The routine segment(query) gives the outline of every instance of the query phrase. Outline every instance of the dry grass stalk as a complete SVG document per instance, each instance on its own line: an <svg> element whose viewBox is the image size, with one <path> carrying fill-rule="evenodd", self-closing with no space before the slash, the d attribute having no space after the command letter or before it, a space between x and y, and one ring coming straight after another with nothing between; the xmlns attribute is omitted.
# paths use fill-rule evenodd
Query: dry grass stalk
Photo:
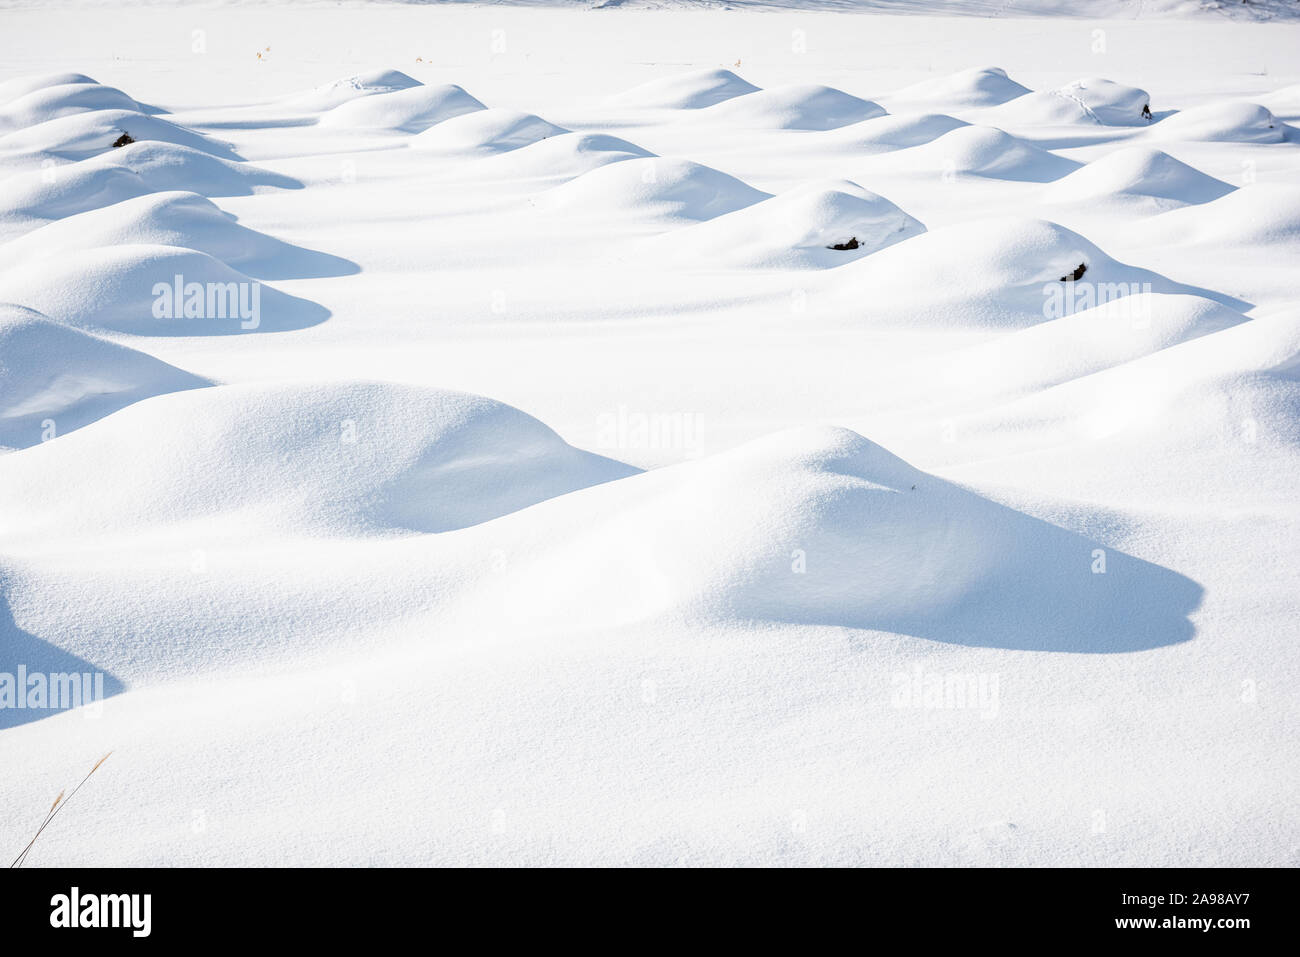
<svg viewBox="0 0 1300 957"><path fill-rule="evenodd" d="M100 758L82 780L64 800L66 789L60 792L54 801L42 823L29 843L10 865L10 869L21 867L35 843L41 834L87 781L111 755L111 751Z"/></svg>

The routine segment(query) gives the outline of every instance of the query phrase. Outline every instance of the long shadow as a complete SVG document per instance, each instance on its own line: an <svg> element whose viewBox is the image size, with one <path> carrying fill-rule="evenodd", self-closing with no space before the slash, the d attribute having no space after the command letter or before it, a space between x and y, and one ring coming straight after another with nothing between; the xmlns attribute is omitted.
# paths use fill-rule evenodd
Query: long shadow
<svg viewBox="0 0 1300 957"><path fill-rule="evenodd" d="M1195 629L1188 617L1200 604L1204 589L1186 576L984 498L950 483L925 475L923 492L898 493L927 496L924 507L938 512L921 530L943 528L914 568L919 582L934 576L934 603L900 602L897 610L885 611L889 604L867 599L854 608L851 589L848 601L826 602L824 587L811 572L793 578L795 591L760 603L761 618L798 624L832 625L904 634L952 644L1013 650L1083 653L1129 653L1181 643L1194 637ZM866 521L861 529L845 529L851 538L858 531L866 543L858 572L863 595L879 594L879 566L871 556L872 526Z"/></svg>
<svg viewBox="0 0 1300 957"><path fill-rule="evenodd" d="M1153 271L1148 271L1155 279L1151 280L1152 291L1165 294L1179 294L1196 296L1214 301L1229 308L1243 313L1253 309L1255 304L1232 295L1208 288L1180 282L1171 279Z"/></svg>
<svg viewBox="0 0 1300 957"><path fill-rule="evenodd" d="M375 518L383 524L425 533L440 533L478 525L571 492L635 475L642 470L606 456L577 450L568 469L540 470L508 460L494 462L484 455L467 470L454 461L448 468L436 460L446 454L441 448L430 452L424 461L417 462L399 479L389 483L376 494ZM454 507L429 508L427 502L430 487L438 489L446 502L456 502Z"/></svg>
<svg viewBox="0 0 1300 957"><path fill-rule="evenodd" d="M186 336L257 335L303 329L328 320L331 311L315 301L294 296L267 285L201 251L179 247L121 247L132 254L117 261L102 262L81 254L68 257L34 282L12 288L12 300L55 319L92 331L105 329L140 336ZM175 294L177 276L181 277L181 295ZM194 301L187 315L186 302Z"/></svg>
<svg viewBox="0 0 1300 957"><path fill-rule="evenodd" d="M210 130L215 131L234 130L243 131L282 128L297 128L315 126L320 120L315 116L287 115L289 116L273 116L244 120L205 120L193 123L191 128L201 132Z"/></svg>
<svg viewBox="0 0 1300 957"><path fill-rule="evenodd" d="M137 402L160 395L191 389L212 386L212 381L198 377L190 377L188 381L181 376L189 375L177 370L179 374L176 379L159 388L132 388L89 397L72 405L53 410L43 409L16 416L0 417L0 447L19 449L32 447L44 441L45 423L57 417L59 435L69 433L93 423Z"/></svg>
<svg viewBox="0 0 1300 957"><path fill-rule="evenodd" d="M20 380L16 388L0 388L0 448L25 449L88 425L134 403L158 395L211 386L213 382L134 349L83 334L78 330L53 322L38 312L0 303L0 351L10 368L40 370L39 374L26 388Z"/></svg>
<svg viewBox="0 0 1300 957"><path fill-rule="evenodd" d="M262 245L263 254L254 259L240 264L241 271L255 278L267 280L282 280L328 278L355 275L361 271L360 266L347 258L300 246L268 236Z"/></svg>
<svg viewBox="0 0 1300 957"><path fill-rule="evenodd" d="M1058 128L1043 130L1026 129L1016 135L1042 149L1050 151L1094 146L1129 141L1135 146L1145 143L1140 134L1165 119L1175 114L1176 110L1154 111L1151 121L1144 126L1083 126L1076 134L1063 132Z"/></svg>
<svg viewBox="0 0 1300 957"><path fill-rule="evenodd" d="M314 301L289 294L260 283L260 314L254 319L241 320L237 317L220 319L177 316L165 319L139 318L143 312L135 313L126 321L102 320L101 327L137 335L152 336L201 336L258 335L293 331L311 327L326 321L332 314L330 310ZM166 282L170 275L159 271L160 281Z"/></svg>
<svg viewBox="0 0 1300 957"><path fill-rule="evenodd" d="M1105 294L1111 299L1126 294L1123 287L1128 286L1131 290L1134 284L1144 291L1165 295L1191 295L1211 300L1236 311L1245 313L1254 308L1253 303L1224 292L1175 280L1157 271L1122 260L1111 260L1122 272L1113 271L1105 274L1089 271L1085 277L1085 283L1092 282L1097 293L1097 302L1101 302L1103 293L1099 287L1107 287ZM1041 311L1042 299L1041 285L1029 289L1023 288L1002 295L1005 301L1018 303L1018 308L1031 312Z"/></svg>
<svg viewBox="0 0 1300 957"><path fill-rule="evenodd" d="M257 252L254 258L240 263L240 271L255 278L269 280L328 278L358 274L362 269L357 263L344 257L297 245L239 224L234 214L222 211L239 229L245 231Z"/></svg>
<svg viewBox="0 0 1300 957"><path fill-rule="evenodd" d="M1254 304L1227 293L1204 287L1178 281L1153 270L1115 259L1116 263L1127 270L1132 270L1132 275L1120 280L1120 285L1126 282L1136 282L1149 287L1149 291L1160 294L1179 295L1190 295L1209 299L1236 311L1244 313L1254 308ZM1099 278L1095 282L1106 283L1107 279Z"/></svg>
<svg viewBox="0 0 1300 957"><path fill-rule="evenodd" d="M85 687L96 701L101 690L104 698L121 693L126 687L121 680L97 668L91 663L20 628L14 620L5 590L4 582L0 580L0 731L43 719L66 710L68 697L62 690L56 695L50 683L65 689L63 678L75 678L79 689ZM35 708L34 690L37 682L44 683L46 687L43 705ZM28 688L24 694L17 689L18 679L26 675ZM83 685L82 676L91 676ZM33 682L32 676L42 676Z"/></svg>

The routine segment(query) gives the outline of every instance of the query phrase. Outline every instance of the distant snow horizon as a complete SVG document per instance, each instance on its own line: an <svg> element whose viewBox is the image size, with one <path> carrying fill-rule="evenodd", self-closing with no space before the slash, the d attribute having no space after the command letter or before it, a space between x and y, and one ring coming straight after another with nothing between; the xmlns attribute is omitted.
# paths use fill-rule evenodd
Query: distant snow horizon
<svg viewBox="0 0 1300 957"><path fill-rule="evenodd" d="M326 6L331 8L377 6L408 6L507 7L638 11L766 11L904 16L993 18L1053 18L1091 20L1222 18L1237 21L1300 21L1300 3L1295 0L1061 0L213 0L203 8L275 6ZM185 0L0 0L0 10L65 7L179 7L188 5Z"/></svg>

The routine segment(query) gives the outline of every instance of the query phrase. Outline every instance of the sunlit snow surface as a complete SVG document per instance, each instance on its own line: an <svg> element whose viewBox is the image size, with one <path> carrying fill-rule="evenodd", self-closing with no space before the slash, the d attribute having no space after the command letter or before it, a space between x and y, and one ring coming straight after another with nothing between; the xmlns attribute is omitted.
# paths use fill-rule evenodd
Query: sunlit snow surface
<svg viewBox="0 0 1300 957"><path fill-rule="evenodd" d="M657 4L40 5L0 11L0 675L103 673L107 700L80 710L0 707L0 848L21 849L50 799L110 749L115 753L33 851L28 864L1295 864L1300 593L1300 29L1281 4L1124 3L795 3ZM232 292L228 312L186 303L188 285Z"/></svg>

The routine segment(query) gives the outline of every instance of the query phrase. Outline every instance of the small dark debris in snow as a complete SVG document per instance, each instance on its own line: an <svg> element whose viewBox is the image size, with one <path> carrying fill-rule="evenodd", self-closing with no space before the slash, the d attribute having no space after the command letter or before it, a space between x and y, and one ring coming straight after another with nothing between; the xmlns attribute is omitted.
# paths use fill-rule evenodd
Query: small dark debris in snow
<svg viewBox="0 0 1300 957"><path fill-rule="evenodd" d="M828 247L830 249L840 251L852 250L859 248L860 244L856 239L856 237L852 237L848 242L834 244Z"/></svg>
<svg viewBox="0 0 1300 957"><path fill-rule="evenodd" d="M119 148L135 142L135 140L128 133L123 132L121 136L112 143L112 148Z"/></svg>
<svg viewBox="0 0 1300 957"><path fill-rule="evenodd" d="M1085 273L1087 268L1086 263L1080 263L1078 267L1071 273L1061 277L1059 281L1063 282L1072 281L1076 281L1082 278Z"/></svg>
<svg viewBox="0 0 1300 957"><path fill-rule="evenodd" d="M1149 107L1149 104L1144 104L1141 113L1142 117L1149 121L1152 119L1152 114Z"/></svg>

